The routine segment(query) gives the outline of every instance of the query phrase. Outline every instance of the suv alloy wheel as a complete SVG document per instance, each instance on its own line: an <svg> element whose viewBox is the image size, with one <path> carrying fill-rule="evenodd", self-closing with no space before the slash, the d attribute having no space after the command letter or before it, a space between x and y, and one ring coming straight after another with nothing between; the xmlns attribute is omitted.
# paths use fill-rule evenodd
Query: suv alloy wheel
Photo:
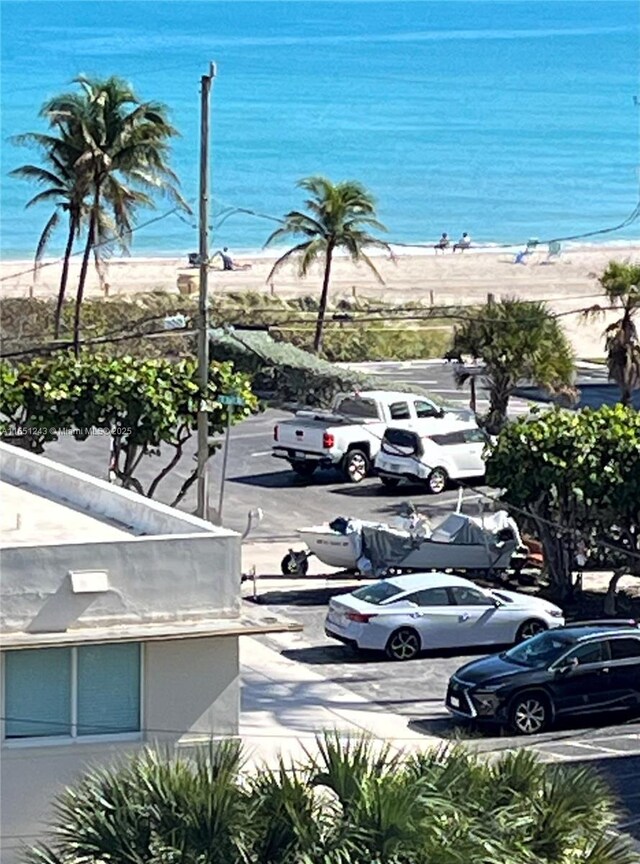
<svg viewBox="0 0 640 864"><path fill-rule="evenodd" d="M510 710L510 725L517 734L526 735L538 734L546 730L551 720L551 708L548 698L541 693L535 692L525 692L515 697Z"/></svg>
<svg viewBox="0 0 640 864"><path fill-rule="evenodd" d="M448 480L447 472L442 467L435 467L430 473L427 479L427 483L429 490L432 494L439 494L445 490Z"/></svg>

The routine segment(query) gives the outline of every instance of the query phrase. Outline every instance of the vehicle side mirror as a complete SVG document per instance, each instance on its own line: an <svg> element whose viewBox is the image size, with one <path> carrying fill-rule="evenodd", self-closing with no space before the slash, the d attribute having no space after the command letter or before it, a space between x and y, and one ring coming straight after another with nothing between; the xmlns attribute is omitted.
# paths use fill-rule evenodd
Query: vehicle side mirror
<svg viewBox="0 0 640 864"><path fill-rule="evenodd" d="M493 604L495 608L499 608L504 607L505 603L499 599L494 597L491 598Z"/></svg>

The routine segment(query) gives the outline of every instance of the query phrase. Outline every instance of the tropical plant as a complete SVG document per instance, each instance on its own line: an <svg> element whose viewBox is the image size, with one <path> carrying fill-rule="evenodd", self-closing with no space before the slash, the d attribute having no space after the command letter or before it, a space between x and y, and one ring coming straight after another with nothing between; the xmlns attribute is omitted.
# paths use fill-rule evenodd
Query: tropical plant
<svg viewBox="0 0 640 864"><path fill-rule="evenodd" d="M583 544L587 550L604 547L608 565L616 568L610 586L606 612L613 612L616 586L622 574L640 575L640 413L621 405L574 411L556 409L542 412L529 418L520 418L504 428L487 459L487 483L502 489L503 500L516 508L519 520L523 510L529 513L529 521L535 534L542 541L551 584L556 594L563 598L571 589L576 553Z"/></svg>
<svg viewBox="0 0 640 864"><path fill-rule="evenodd" d="M267 283L282 265L291 258L298 258L299 276L306 276L311 265L320 257L323 261L323 279L313 346L314 353L322 352L323 332L328 302L332 263L335 250L344 249L353 261L365 263L379 282L383 281L375 266L363 249L370 247L383 248L390 252L388 244L369 233L369 229L380 231L388 230L377 220L375 201L371 193L357 181L346 181L334 183L324 177L312 176L299 181L297 185L310 195L305 202L308 213L295 210L285 214L283 225L274 231L266 241L265 246L283 238L298 237L305 238L278 258L267 277Z"/></svg>
<svg viewBox="0 0 640 864"><path fill-rule="evenodd" d="M497 303L490 302L466 318L455 328L452 347L449 356L461 358L465 355L482 362L482 377L489 392L490 407L485 423L490 431L499 431L506 423L509 398L520 382L527 380L554 393L570 394L574 368L574 359L571 345L556 318L542 302L528 302L514 298L506 298ZM457 374L459 386L467 379L464 370Z"/></svg>
<svg viewBox="0 0 640 864"><path fill-rule="evenodd" d="M76 163L81 153L71 142L62 137L37 133L27 133L13 139L14 144L36 146L42 153L43 165L27 164L13 170L10 174L46 187L27 202L26 207L30 208L40 203L53 203L54 209L39 238L34 258L34 280L36 279L41 262L52 235L60 223L63 213L68 217L67 234L54 321L54 337L58 338L68 278L69 264L74 241L79 237L86 210L85 198L87 190L83 180L82 172L76 169Z"/></svg>
<svg viewBox="0 0 640 864"><path fill-rule="evenodd" d="M71 164L88 211L86 237L78 283L74 320L74 341L77 351L79 347L80 318L89 261L92 251L106 238L101 226L101 213L105 201L113 218L113 236L125 243L132 230L136 209L141 206L154 206L153 193L168 194L180 206L186 207L178 192L178 179L168 166L169 142L178 132L169 122L165 105L153 102L141 102L129 84L114 76L101 80L80 76L74 80L82 90L56 96L44 105L41 112L69 147L78 154Z"/></svg>
<svg viewBox="0 0 640 864"><path fill-rule="evenodd" d="M0 423L0 437L40 453L61 434L71 434L78 441L86 440L90 435L103 434L109 436L111 445L110 473L121 485L151 498L157 494L159 484L177 467L184 455L184 448L196 432L200 391L195 360L189 358L174 363L161 359L115 358L97 354L74 355L66 351L48 359L38 358L16 367L0 362L0 414L8 420ZM213 363L209 367L208 398L209 436L221 435L226 426L228 409L218 400L221 394L238 396L243 404L235 409L231 419L235 424L258 410L258 402L251 389L248 376L234 371L232 363ZM171 504L177 505L195 482L197 471L194 467ZM159 460L168 451L169 457L157 471L150 470ZM220 444L213 442L209 444L209 458L215 453Z"/></svg>
<svg viewBox="0 0 640 864"><path fill-rule="evenodd" d="M599 279L611 307L622 311L622 317L608 326L604 331L609 379L617 383L621 390L621 401L623 405L631 405L632 391L640 386L640 340L635 320L636 315L640 309L640 265L612 261Z"/></svg>
<svg viewBox="0 0 640 864"><path fill-rule="evenodd" d="M625 838L606 835L615 822L616 802L604 781L590 769L543 765L530 752L509 753L489 763L458 749L444 748L414 755L397 754L368 740L343 740L336 733L318 740L317 752L295 767L281 758L274 767L254 772L247 771L240 746L230 742L205 746L190 759L149 750L115 767L94 770L56 801L49 844L32 850L26 859L33 864L169 864L466 864L579 864L633 864L636 859Z"/></svg>

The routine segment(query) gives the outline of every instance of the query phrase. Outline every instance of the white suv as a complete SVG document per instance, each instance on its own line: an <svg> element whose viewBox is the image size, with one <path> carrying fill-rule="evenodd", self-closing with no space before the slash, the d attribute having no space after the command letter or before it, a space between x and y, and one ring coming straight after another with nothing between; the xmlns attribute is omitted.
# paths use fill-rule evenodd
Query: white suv
<svg viewBox="0 0 640 864"><path fill-rule="evenodd" d="M375 460L375 467L382 483L388 487L396 487L403 478L413 481L425 482L430 492L436 494L442 492L450 480L485 476L484 450L492 440L474 421L462 420L450 420L444 428L427 421L420 425L416 423L411 430L394 427L387 428L382 441L381 448Z"/></svg>

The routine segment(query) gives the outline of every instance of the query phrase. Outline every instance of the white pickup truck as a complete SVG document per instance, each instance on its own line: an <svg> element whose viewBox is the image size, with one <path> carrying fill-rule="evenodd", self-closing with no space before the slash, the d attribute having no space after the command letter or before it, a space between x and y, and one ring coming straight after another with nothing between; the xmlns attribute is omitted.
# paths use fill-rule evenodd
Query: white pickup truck
<svg viewBox="0 0 640 864"><path fill-rule="evenodd" d="M388 424L410 429L417 420L425 418L445 418L448 413L426 397L411 393L379 390L340 394L336 397L330 412L311 410L298 411L293 418L279 423L274 428L273 456L288 461L293 471L302 476L310 477L318 467L339 469L347 481L357 484L369 474Z"/></svg>

